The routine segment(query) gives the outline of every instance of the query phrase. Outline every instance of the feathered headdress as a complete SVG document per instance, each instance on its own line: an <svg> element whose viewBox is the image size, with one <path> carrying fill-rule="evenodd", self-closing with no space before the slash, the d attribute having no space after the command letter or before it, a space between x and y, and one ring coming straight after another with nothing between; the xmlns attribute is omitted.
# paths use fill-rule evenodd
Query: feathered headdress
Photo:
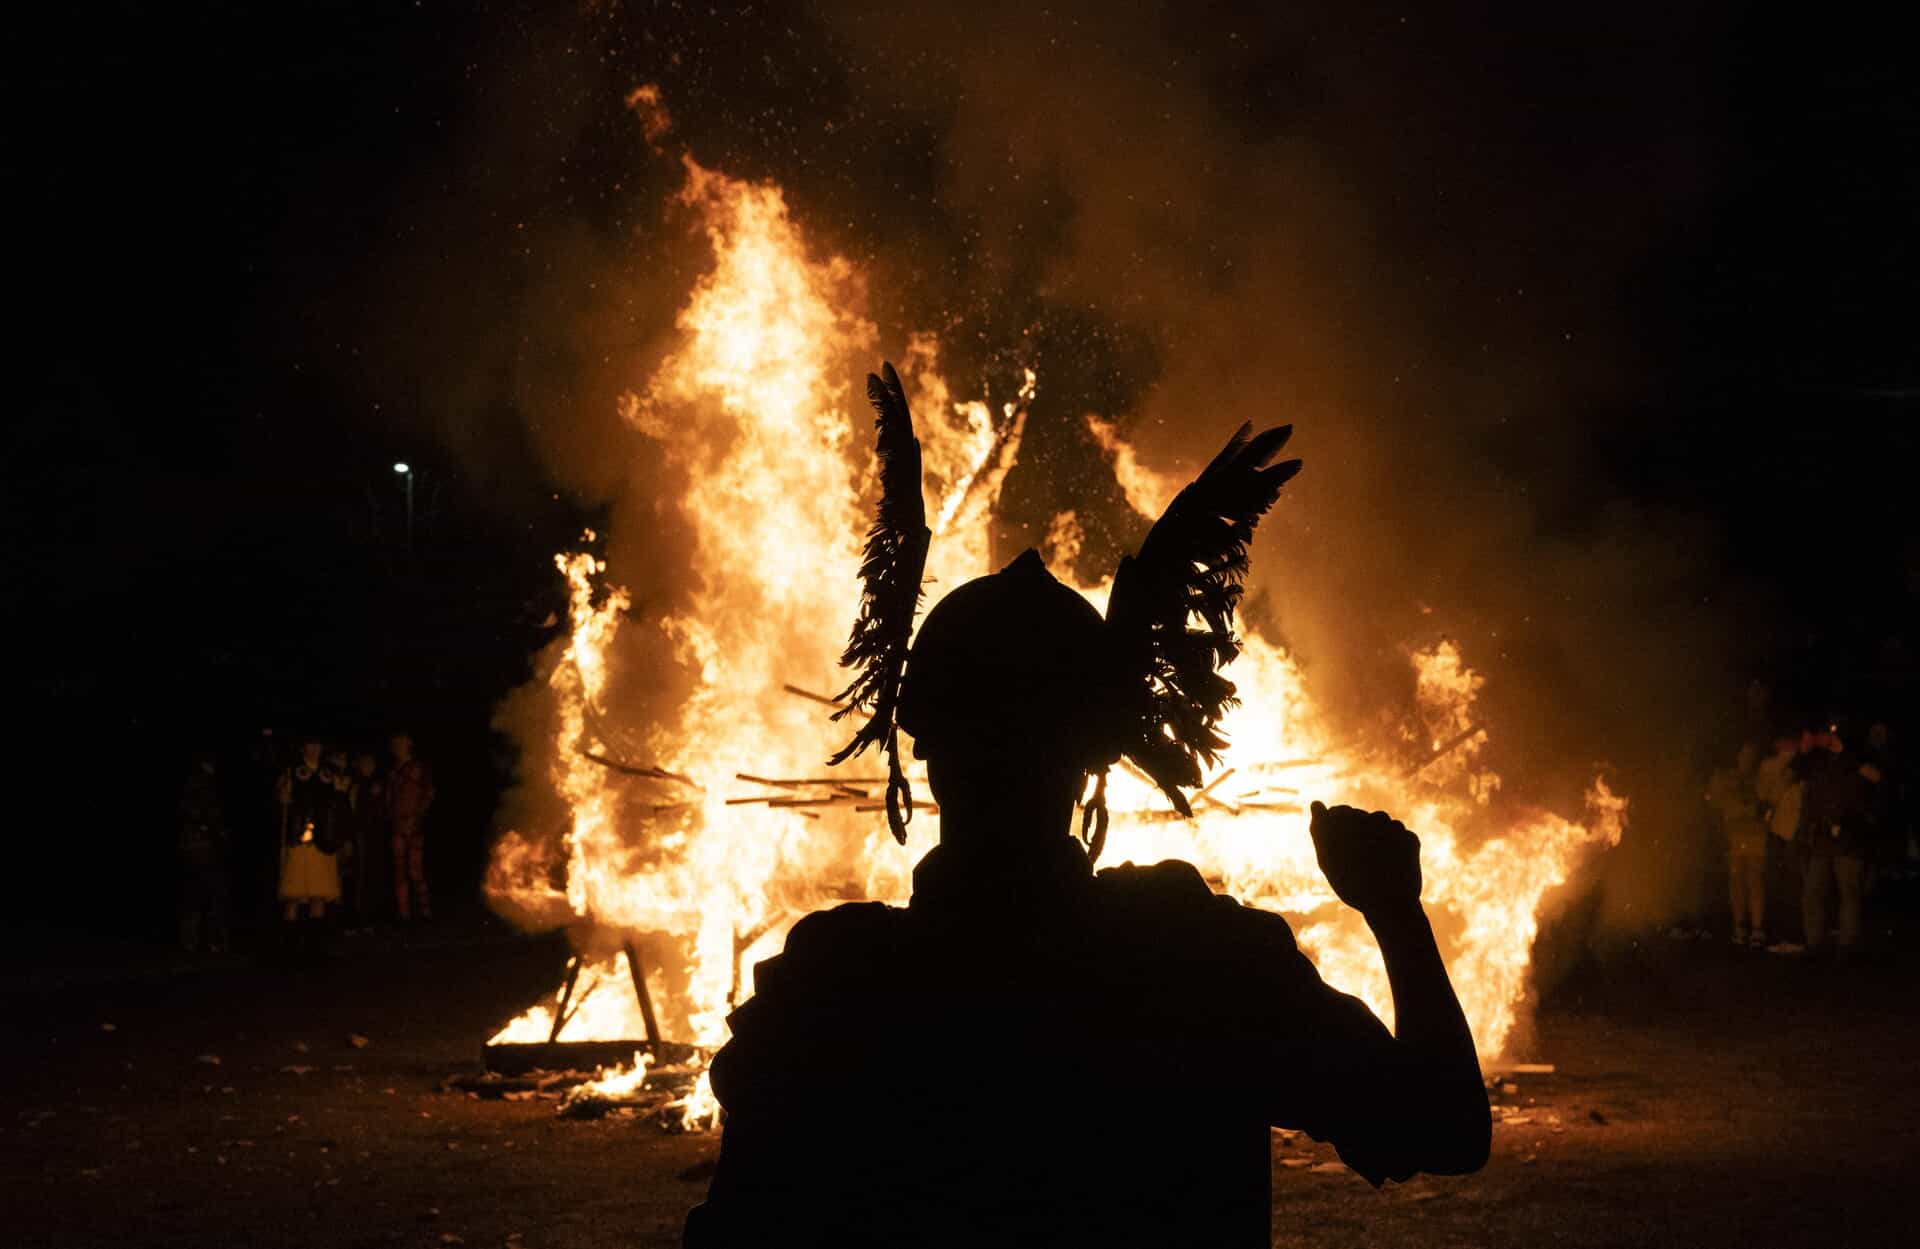
<svg viewBox="0 0 1920 1249"><path fill-rule="evenodd" d="M1193 814L1182 789L1201 785L1201 761L1213 764L1226 744L1217 727L1222 714L1235 703L1235 686L1218 671L1240 653L1232 625L1248 565L1247 548L1258 522L1302 464L1296 459L1268 466L1293 432L1289 424L1254 435L1246 423L1196 480L1182 490L1152 527L1137 556L1123 557L1116 573L1106 618L1124 672L1133 683L1127 741L1121 751L1156 783L1183 817Z"/></svg>
<svg viewBox="0 0 1920 1249"><path fill-rule="evenodd" d="M875 521L868 533L861 570L863 590L859 613L840 664L860 670L839 697L846 704L831 717L836 722L862 710L871 714L849 743L829 760L833 766L863 752L870 745L879 745L889 758L886 803L889 826L896 840L903 845L912 815L912 793L900 766L896 714L901 679L918 605L930 537L921 489L921 450L899 379L891 363L883 363L881 374L867 377L867 395L875 410L881 496Z"/></svg>
<svg viewBox="0 0 1920 1249"><path fill-rule="evenodd" d="M1257 523L1302 464L1298 459L1271 463L1292 432L1288 425L1255 434L1245 424L1195 481L1182 490L1152 527L1138 554L1121 560L1104 623L1117 688L1087 693L1120 710L1120 720L1097 758L1128 758L1159 786L1182 816L1193 814L1182 789L1201 785L1201 763L1213 764L1226 744L1217 725L1235 699L1235 686L1218 672L1240 652L1232 624L1248 565L1247 548ZM899 380L890 364L868 379L868 396L876 409L882 497L866 546L861 609L841 664L861 669L841 697L848 703L833 718L869 711L869 720L830 762L837 764L877 743L889 754L887 805L890 828L903 845L913 799L899 764L897 715L902 675L910 644L930 536L920 489L920 452ZM1098 859L1107 831L1104 766L1082 822L1090 858Z"/></svg>

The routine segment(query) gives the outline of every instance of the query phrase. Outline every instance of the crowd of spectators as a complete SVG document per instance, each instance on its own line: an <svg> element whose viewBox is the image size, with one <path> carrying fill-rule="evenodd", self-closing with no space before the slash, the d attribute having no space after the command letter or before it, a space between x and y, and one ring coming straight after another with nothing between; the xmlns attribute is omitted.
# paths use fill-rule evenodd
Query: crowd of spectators
<svg viewBox="0 0 1920 1249"><path fill-rule="evenodd" d="M1869 903L1877 885L1920 861L1906 774L1898 759L1891 729L1886 722L1857 723L1836 713L1796 732L1753 735L1709 779L1706 797L1717 816L1725 847L1732 942L1781 954L1854 956L1868 936Z"/></svg>
<svg viewBox="0 0 1920 1249"><path fill-rule="evenodd" d="M258 912L270 883L274 910L290 943L309 946L325 932L359 933L379 923L429 921L433 910L426 868L426 818L436 796L433 776L408 734L391 736L385 761L372 749L355 750L308 735L288 757L280 757L271 734L263 736L250 773L239 786L223 785L215 752L197 752L180 796L177 836L179 940L188 951L223 952L230 946L235 915ZM237 820L228 817L230 807L242 812Z"/></svg>

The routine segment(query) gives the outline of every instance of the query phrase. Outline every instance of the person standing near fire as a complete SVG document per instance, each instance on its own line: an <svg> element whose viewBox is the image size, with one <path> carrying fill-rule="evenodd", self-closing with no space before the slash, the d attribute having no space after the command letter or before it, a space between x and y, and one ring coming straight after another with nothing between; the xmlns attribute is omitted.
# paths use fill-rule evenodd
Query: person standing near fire
<svg viewBox="0 0 1920 1249"><path fill-rule="evenodd" d="M324 919L329 905L339 901L341 894L339 866L335 854L340 833L341 795L337 779L325 762L323 746L316 738L304 740L300 758L280 776L278 787L282 829L282 858L279 891L286 922L295 923L303 913L314 924Z"/></svg>
<svg viewBox="0 0 1920 1249"><path fill-rule="evenodd" d="M416 756L412 737L404 733L395 735L391 741L394 765L386 784L397 917L404 923L415 917L429 921L432 916L430 891L425 867L425 816L436 795L430 767Z"/></svg>
<svg viewBox="0 0 1920 1249"><path fill-rule="evenodd" d="M745 1246L1267 1246L1272 1224L1270 1125L1295 1127L1334 1144L1345 1163L1371 1182L1477 1170L1488 1157L1491 1117L1474 1044L1421 905L1418 838L1386 814L1312 804L1311 837L1328 884L1370 924L1382 950L1398 1017L1392 1033L1360 1002L1325 985L1281 917L1214 893L1189 862L1093 870L1106 839L1105 771L1122 757L1154 780L1179 812L1225 743L1215 729L1234 689L1217 670L1238 651L1230 629L1253 527L1300 463L1269 464L1290 431L1242 432L1176 500L1116 576L1107 616L1050 575L1036 551L945 596L912 634L927 545L916 442L899 381L890 366L867 384L879 417L883 496L867 549L865 598L844 663L861 668L843 701L872 716L833 763L875 744L888 756L887 821L903 845L914 802L898 758L900 730L910 734L940 811L939 843L916 864L909 905L850 904L802 918L779 954L754 969L754 994L730 1016L731 1039L711 1062L711 1088L728 1115L711 1188L684 1228L687 1249ZM1075 836L1075 804L1094 782Z"/></svg>
<svg viewBox="0 0 1920 1249"><path fill-rule="evenodd" d="M348 752L344 748L332 747L325 752L327 774L336 791L335 808L336 837L333 851L341 880L340 910L343 923L355 912L355 901L361 889L363 869L356 842L353 803L353 773Z"/></svg>
<svg viewBox="0 0 1920 1249"><path fill-rule="evenodd" d="M1757 749L1750 744L1742 747L1733 766L1718 770L1710 780L1708 798L1720 816L1726 841L1733 944L1764 948L1768 943L1766 931L1766 854L1768 830L1761 813L1761 801L1757 786Z"/></svg>
<svg viewBox="0 0 1920 1249"><path fill-rule="evenodd" d="M390 852L390 824L386 780L380 775L377 755L370 751L362 751L354 759L349 790L350 824L355 863L354 890L347 901L356 922L370 924L383 906L381 900L390 879L386 869Z"/></svg>
<svg viewBox="0 0 1920 1249"><path fill-rule="evenodd" d="M1873 788L1882 779L1878 770L1847 748L1840 722L1836 719L1822 732L1807 734L1796 768L1805 785L1802 819L1807 858L1802 904L1808 954L1826 951L1830 938L1837 938L1838 953L1844 958L1857 948L1862 934L1866 859L1872 835ZM1829 931L1827 913L1830 896L1837 891L1839 902L1837 934Z"/></svg>
<svg viewBox="0 0 1920 1249"><path fill-rule="evenodd" d="M1769 894L1776 906L1790 909L1797 905L1803 890L1802 878L1796 873L1802 846L1795 843L1801 822L1804 787L1793 768L1799 751L1799 738L1788 734L1774 740L1771 754L1756 767L1754 785L1768 833L1765 871ZM1804 952L1804 944L1785 938L1765 948L1773 954L1798 954Z"/></svg>

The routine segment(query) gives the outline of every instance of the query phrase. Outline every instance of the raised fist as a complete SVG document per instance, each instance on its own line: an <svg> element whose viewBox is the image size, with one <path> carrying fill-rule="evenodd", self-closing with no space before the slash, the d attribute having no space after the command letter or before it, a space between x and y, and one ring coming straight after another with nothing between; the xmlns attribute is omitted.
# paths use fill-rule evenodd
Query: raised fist
<svg viewBox="0 0 1920 1249"><path fill-rule="evenodd" d="M1418 837L1383 811L1368 813L1349 806L1327 807L1316 801L1311 804L1311 833L1321 871L1341 901L1366 915L1418 904L1422 881Z"/></svg>

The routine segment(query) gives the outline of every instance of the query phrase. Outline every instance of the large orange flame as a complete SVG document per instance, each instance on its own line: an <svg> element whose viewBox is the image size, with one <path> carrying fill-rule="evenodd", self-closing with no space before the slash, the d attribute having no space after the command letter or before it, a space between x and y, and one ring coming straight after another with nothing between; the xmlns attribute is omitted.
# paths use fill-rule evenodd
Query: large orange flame
<svg viewBox="0 0 1920 1249"><path fill-rule="evenodd" d="M489 887L502 901L655 935L685 955L685 979L649 967L649 982L678 1038L711 1048L725 1040L725 1014L746 990L741 970L780 947L791 924L813 907L852 896L904 901L912 858L933 840L924 823L907 851L887 837L871 766L825 782L822 761L843 736L818 701L786 691L833 689L836 655L857 602L858 545L869 513L865 420L850 385L875 360L879 331L861 316L860 274L843 258L811 256L777 186L739 181L686 159L681 203L699 215L715 259L679 314L677 346L623 409L636 436L655 440L685 485L679 504L692 538L685 569L698 584L685 609L644 627L627 621L628 596L588 554L559 557L570 591L570 636L549 683L558 710L552 784L568 805L563 895L549 884L536 842L509 834L498 848ZM1291 655L1254 635L1232 671L1243 701L1227 720L1232 762L1207 780L1191 823L1175 819L1144 778L1115 771L1108 862L1186 858L1242 901L1285 912L1325 976L1391 1018L1384 971L1361 921L1337 903L1315 867L1304 811L1312 798L1391 810L1422 835L1425 894L1483 1059L1500 1056L1522 1001L1541 902L1591 846L1618 841L1626 804L1596 779L1583 823L1537 811L1488 839L1463 836L1500 781L1478 761L1487 737L1473 716L1481 679L1451 642L1412 653L1426 762L1412 771L1342 747L1318 716ZM1035 375L1004 405L955 398L940 374L937 342L921 336L901 355L923 441L932 542L931 594L989 571L989 522L1002 480L1017 456ZM643 688L657 673L615 662L621 631L639 628L691 678L688 696L640 734L654 777L639 782L603 766L624 687ZM638 1038L643 1031L622 953L583 974L563 1039ZM1142 466L1111 426L1093 421L1132 502L1150 516L1181 484ZM553 1008L541 1003L505 1027L495 1041L546 1041ZM1063 552L1078 543L1078 522L1068 513L1051 526L1049 546ZM704 1082L685 1106L690 1119L708 1120L713 1107ZM638 808L614 790L637 783L657 790ZM1107 585L1078 587L1103 607Z"/></svg>

